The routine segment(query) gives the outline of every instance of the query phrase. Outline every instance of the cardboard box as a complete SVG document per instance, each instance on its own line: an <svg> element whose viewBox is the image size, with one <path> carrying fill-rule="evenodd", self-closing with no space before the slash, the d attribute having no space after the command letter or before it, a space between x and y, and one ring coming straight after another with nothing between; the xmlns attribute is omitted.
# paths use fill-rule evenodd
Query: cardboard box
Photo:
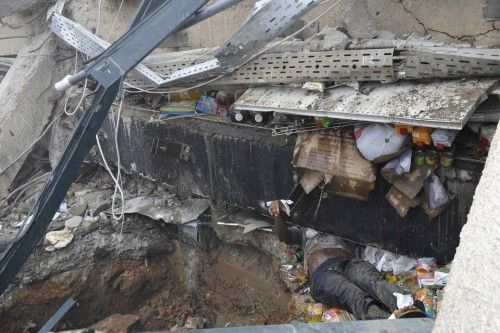
<svg viewBox="0 0 500 333"><path fill-rule="evenodd" d="M376 168L373 163L365 159L359 152L356 146L355 140L351 132L343 130L331 130L319 132L300 134L297 140L294 152L293 163L295 167L312 171L302 171L301 184L307 193L316 187L321 182L326 179L328 184L325 189L327 193L344 196L351 198L363 200L368 200L368 194L373 188L374 183L376 179Z"/></svg>

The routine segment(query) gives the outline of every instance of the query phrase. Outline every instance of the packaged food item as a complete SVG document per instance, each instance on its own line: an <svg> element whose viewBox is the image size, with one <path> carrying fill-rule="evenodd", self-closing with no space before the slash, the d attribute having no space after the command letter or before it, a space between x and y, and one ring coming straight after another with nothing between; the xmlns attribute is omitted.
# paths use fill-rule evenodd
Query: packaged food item
<svg viewBox="0 0 500 333"><path fill-rule="evenodd" d="M431 145L432 140L431 136L433 132L433 129L425 127L414 127L412 133L413 142L417 147L421 148L427 145Z"/></svg>
<svg viewBox="0 0 500 333"><path fill-rule="evenodd" d="M324 310L324 308L323 304L319 303L311 303L307 305L304 316L307 323L316 323L321 322Z"/></svg>
<svg viewBox="0 0 500 333"><path fill-rule="evenodd" d="M481 144L485 147L489 147L490 146L496 131L496 125L490 125L486 126L482 126L480 132L480 140Z"/></svg>
<svg viewBox="0 0 500 333"><path fill-rule="evenodd" d="M217 108L217 103L215 99L215 98L207 96L201 96L197 102L196 105L196 111L204 113L207 113L214 114Z"/></svg>
<svg viewBox="0 0 500 333"><path fill-rule="evenodd" d="M454 157L453 153L451 152L441 152L439 157L440 163L442 166L446 167L450 167L453 165Z"/></svg>
<svg viewBox="0 0 500 333"><path fill-rule="evenodd" d="M442 129L437 129L432 133L431 137L436 148L440 150L443 150L448 147L448 148L451 147L454 140L458 132L459 131Z"/></svg>
<svg viewBox="0 0 500 333"><path fill-rule="evenodd" d="M404 124L396 124L394 128L395 132L401 135L407 135L411 134L413 130L413 126Z"/></svg>
<svg viewBox="0 0 500 333"><path fill-rule="evenodd" d="M439 156L435 150L431 149L425 153L425 162L427 165L434 166L438 164L439 162Z"/></svg>
<svg viewBox="0 0 500 333"><path fill-rule="evenodd" d="M196 101L202 96L202 92L199 90L188 90L186 91L169 93L168 95L170 103L171 102L176 102L192 100L192 101Z"/></svg>
<svg viewBox="0 0 500 333"><path fill-rule="evenodd" d="M330 128L333 124L333 120L332 118L324 117L315 117L316 124L321 128Z"/></svg>
<svg viewBox="0 0 500 333"><path fill-rule="evenodd" d="M417 300L421 301L424 305L425 314L429 317L431 318L435 318L434 302L434 298L435 294L434 293L431 289L427 288L423 288L421 289L415 293L415 295L414 299Z"/></svg>
<svg viewBox="0 0 500 333"><path fill-rule="evenodd" d="M414 164L417 166L421 166L426 164L425 157L425 153L423 150L419 149L413 151L413 156Z"/></svg>
<svg viewBox="0 0 500 333"><path fill-rule="evenodd" d="M322 322L329 323L334 323L342 321L340 319L340 317L338 311L336 308L325 310L322 316Z"/></svg>
<svg viewBox="0 0 500 333"><path fill-rule="evenodd" d="M417 259L417 280L420 287L434 285L434 272L436 271L437 267L436 261L434 257L428 257L426 258L421 258Z"/></svg>

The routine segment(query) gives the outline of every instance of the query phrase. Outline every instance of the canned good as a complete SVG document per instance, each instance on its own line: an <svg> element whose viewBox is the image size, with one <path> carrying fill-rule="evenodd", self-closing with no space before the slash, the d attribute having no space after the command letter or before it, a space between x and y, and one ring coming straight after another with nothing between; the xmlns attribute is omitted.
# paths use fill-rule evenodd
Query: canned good
<svg viewBox="0 0 500 333"><path fill-rule="evenodd" d="M416 150L413 152L414 160L414 164L418 166L425 165L426 162L425 157L425 152L422 150Z"/></svg>
<svg viewBox="0 0 500 333"><path fill-rule="evenodd" d="M454 159L453 157L453 153L449 152L442 152L440 155L440 164L445 167L451 167L453 164Z"/></svg>
<svg viewBox="0 0 500 333"><path fill-rule="evenodd" d="M439 157L438 153L434 150L428 150L425 155L425 162L427 165L434 166L438 164L439 162Z"/></svg>

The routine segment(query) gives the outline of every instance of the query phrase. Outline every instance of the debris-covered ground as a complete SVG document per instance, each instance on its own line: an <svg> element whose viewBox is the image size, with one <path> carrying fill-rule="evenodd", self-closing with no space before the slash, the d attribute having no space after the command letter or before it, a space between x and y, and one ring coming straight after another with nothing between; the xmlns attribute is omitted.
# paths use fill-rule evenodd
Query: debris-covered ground
<svg viewBox="0 0 500 333"><path fill-rule="evenodd" d="M279 242L268 221L234 209L208 209L196 219L196 223L180 224L182 214L166 223L158 217L156 220L137 213L126 214L123 221L114 219L110 215L113 182L102 167L88 165L81 170L79 180L73 184L51 225L43 243L38 246L11 287L0 299L0 325L10 332L31 332L40 327L67 298L72 297L79 303L56 328L60 330L93 327L106 331L115 326L147 330L223 327L269 324L311 322L319 319L309 315L311 311L325 311L323 321L332 322L354 320L354 316L341 309L318 309L311 297L307 278L303 268L300 248L287 246ZM399 275L387 274L386 278L405 287L405 292L421 297L430 313L435 314L437 295L430 291L419 290L414 269L415 260L368 247L360 256L387 271L395 270ZM161 185L139 177L126 176L124 184L126 203L147 194L164 199L155 207L165 212L176 212L187 200L170 193ZM5 243L13 234L20 231L36 195L22 194L21 198L12 200L5 208L11 211L1 219L1 236ZM431 268L430 276L433 282L435 267ZM251 230L256 222L258 229Z"/></svg>
<svg viewBox="0 0 500 333"><path fill-rule="evenodd" d="M420 318L430 326L439 314L458 239L493 142L500 116L500 51L497 7L490 1L433 2L345 0L179 1L118 1L114 0L0 1L0 40L27 39L24 48L9 43L0 53L0 327L7 332L36 332L65 301L77 301L53 330L93 329L99 332L126 332L276 324L329 323L359 320Z"/></svg>
<svg viewBox="0 0 500 333"><path fill-rule="evenodd" d="M280 279L280 260L260 247L233 240L220 239L211 229L200 234L200 243L176 225L156 221L138 214L126 214L121 232L121 222L108 217L113 182L102 169L98 168L72 186L44 241L36 250L24 267L21 280L16 280L11 289L2 296L0 312L0 326L10 332L21 332L28 328L40 327L68 297L75 297L79 307L65 319L58 329L86 327L113 314L130 315L144 330L155 330L186 326L217 327L289 322L293 316L290 306L291 294ZM171 206L181 203L180 199L167 192L163 187L140 178L127 178L125 189L127 198L151 192L166 199ZM31 204L23 198L1 222L3 240L21 228L19 224L29 211L25 206ZM260 242L268 242L271 247L279 245L266 232ZM50 246L51 236L58 240Z"/></svg>

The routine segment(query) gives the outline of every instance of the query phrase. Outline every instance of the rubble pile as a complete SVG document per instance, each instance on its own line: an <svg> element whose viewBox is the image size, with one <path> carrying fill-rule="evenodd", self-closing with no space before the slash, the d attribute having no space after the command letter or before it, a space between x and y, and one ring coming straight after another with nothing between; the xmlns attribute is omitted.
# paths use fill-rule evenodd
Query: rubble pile
<svg viewBox="0 0 500 333"><path fill-rule="evenodd" d="M215 48L178 50L185 30L242 1L142 1L139 8L120 2L58 0L0 3L0 17L19 14L29 18L27 26L14 27L0 20L1 28L26 29L34 36L19 54L0 58L0 325L11 331L31 331L41 327L63 301L73 296L81 306L56 326L59 330L86 327L103 332L167 329L178 331L200 328L264 324L333 323L367 319L437 318L452 259L438 260L447 231L430 240L415 234L404 235L436 253L410 257L384 250L384 239L341 237L344 231L324 226L339 217L321 215L325 201L347 200L346 209L368 210L368 203L387 204L392 213L370 212L382 219L405 223L425 213L418 223L436 223L441 219L455 228L467 213L500 120L500 44L476 45L477 37L498 33L494 20L490 30L473 35L456 35L429 28L400 0L404 15L413 17L426 36L414 32L396 33L382 29L377 5L365 0L331 2L264 0L253 3L245 21ZM294 144L286 163L293 166L293 179L269 162L273 184L267 179L250 179L256 184L258 200L238 201L212 185L221 178L229 192L247 195L245 186L234 186L233 174L255 171L253 165L230 165L230 170L218 170L210 162L216 156L207 143L217 135L210 132L209 122L236 134L245 127L260 144L259 136L281 137L274 146ZM180 119L196 123L202 138L188 145L190 127L168 128ZM237 146L226 145L224 152L247 151L243 134ZM180 173L191 191L167 183ZM332 300L345 281L342 300ZM136 158L125 158L124 150L136 152ZM158 126L140 128L138 120ZM207 180L201 189L193 178ZM389 188L377 202L382 186ZM144 140L130 133L145 132ZM126 136L134 148L119 139ZM34 16L32 4L42 11Z"/></svg>

